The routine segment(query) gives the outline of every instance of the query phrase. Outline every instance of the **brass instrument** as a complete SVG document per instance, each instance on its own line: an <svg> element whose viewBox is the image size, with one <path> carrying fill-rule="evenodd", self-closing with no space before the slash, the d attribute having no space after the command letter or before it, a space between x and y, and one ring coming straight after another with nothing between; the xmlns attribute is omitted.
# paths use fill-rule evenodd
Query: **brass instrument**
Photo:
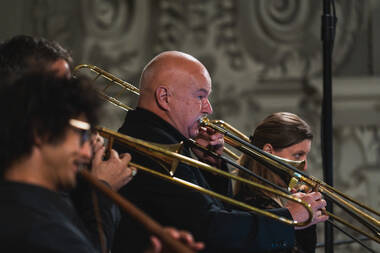
<svg viewBox="0 0 380 253"><path fill-rule="evenodd" d="M136 95L140 95L140 91L138 88L127 82L126 82L110 73L94 65L86 64L80 64L75 66L73 72L75 76L79 71L83 69L87 69L96 74L95 78L93 79L94 83L99 77L104 77L108 82L102 90L95 89L101 97L116 106L126 111L132 110L134 109L122 102L117 98L125 91L129 91ZM120 87L121 87L121 91L115 97L109 96L111 95L106 94L107 89L111 87L114 83ZM230 156L236 160L240 157L227 148L224 148L224 152L226 152ZM239 135L242 136L243 134Z"/></svg>
<svg viewBox="0 0 380 253"><path fill-rule="evenodd" d="M165 145L152 143L121 134L105 128L98 127L97 130L101 136L109 140L110 145L107 148L111 148L112 144L116 141L129 147L154 159L159 161L162 166L168 171L168 175L142 166L131 162L128 164L138 169L184 187L206 194L249 211L268 217L292 226L306 226L312 221L313 213L309 204L288 194L234 175L214 167L207 164L177 153L183 144ZM236 200L217 193L184 180L174 177L174 175L176 168L179 163L182 163L208 171L221 176L243 182L251 186L271 193L295 202L303 206L307 211L309 215L308 219L302 222L291 220L287 218L279 216L267 211L257 208Z"/></svg>
<svg viewBox="0 0 380 253"><path fill-rule="evenodd" d="M330 199L336 199L341 207L356 211L370 221L371 225L369 225L370 229L374 232L374 235L369 234L356 227L333 214L326 213L332 218L338 221L356 231L380 243L380 234L378 229L379 225L379 220L375 219L341 198L340 196L358 205L379 216L379 212L372 209L346 195L332 187L317 179L306 175L300 171L303 167L304 163L295 161L287 161L285 159L271 155L259 149L257 150L250 148L249 138L235 128L223 121L219 120L208 121L205 118L202 125L210 127L224 134L226 143L251 156L255 159L266 164L267 166L272 168L279 173L285 173L291 176L290 182L294 185L298 182L305 183L315 190L318 190ZM74 72L75 72L82 68L87 68L96 73L97 73L97 78L101 76L122 87L123 90L129 90L129 88L125 87L125 82L115 77L111 74L95 66L83 64L75 67ZM130 110L131 108L127 106L119 106L120 102L116 100L102 96L110 102L120 107L125 110ZM238 159L238 155L235 154L227 149L224 151L236 160ZM132 86L132 92L139 95L139 90L130 84L127 84L128 87ZM228 134L230 132L234 133L234 135ZM236 141L236 136L240 140ZM245 142L248 146L243 144Z"/></svg>
<svg viewBox="0 0 380 253"><path fill-rule="evenodd" d="M277 190L250 181L223 171L206 164L179 154L180 146L153 144L121 134L105 128L97 128L99 134L108 140L108 149L111 148L115 140L148 155L156 158L162 166L169 165L168 175L156 171L139 165L134 163L130 163L131 166L149 173L169 181L200 192L211 196L244 209L272 218L289 225L298 226L307 226L312 220L313 214L309 204L296 198ZM304 206L310 216L306 221L300 222L281 217L264 210L259 209L236 200L217 193L173 176L179 161L188 165L197 167L219 175L237 180L263 190L271 192L292 201L294 201ZM132 85L93 65L82 64L74 67L74 75L81 69L88 69L97 74L94 81L101 76L123 88L119 94L126 90L130 91L139 96L140 90ZM98 91L101 97L122 109L127 111L133 109L118 100L106 94L105 91L111 85L107 85L102 91Z"/></svg>
<svg viewBox="0 0 380 253"><path fill-rule="evenodd" d="M380 216L379 212L363 204L349 196L330 186L322 181L307 175L287 162L262 150L249 143L249 138L239 132L237 134L234 129L234 128L222 121L212 121L204 117L201 121L201 125L205 127L209 127L225 135L225 142L256 160L263 163L266 166L273 169L275 173L285 173L290 176L292 184L299 182L304 183L316 191L318 191L345 210L374 233L370 234L355 226L343 219L329 212L325 213L335 220L379 243L380 243L380 230L379 232L380 221L374 217L373 217L352 204L353 203L373 214ZM234 132L234 134L232 134L228 131ZM301 162L298 166L302 166Z"/></svg>
<svg viewBox="0 0 380 253"><path fill-rule="evenodd" d="M201 124L205 125L210 124L221 127L223 129L227 130L227 131L232 133L239 138L247 142L251 141L250 140L249 137L244 134L233 126L222 120L210 120L206 118L201 119ZM305 161L299 161L291 160L280 157L273 155L271 156L275 157L275 158L284 162L291 165L291 166L295 167L299 170L303 170L303 169L305 165ZM239 143L235 141L231 138L227 136L224 137L226 143L239 150L243 152L244 148ZM239 156L235 154L234 155L230 155L230 152L234 153L231 151L226 153L231 156L232 158L236 157L239 158Z"/></svg>
<svg viewBox="0 0 380 253"><path fill-rule="evenodd" d="M125 104L121 102L117 99L105 93L108 88L113 84L119 85L122 89L119 93L118 96L122 94L126 90L138 95L140 94L140 90L131 84L126 82L106 71L96 66L92 65L84 64L79 64L74 69L74 75L78 73L79 70L83 69L87 69L96 74L94 81L96 81L99 77L103 77L111 83L106 85L104 89L100 90L96 90L101 97L111 103L126 111L133 109ZM246 173L250 173L250 174L268 185L272 186L272 187L281 191L282 189L276 185L265 179L259 176L252 173L249 170L245 169ZM224 147L224 151L236 161L239 157L235 153L228 149L229 148ZM227 124L222 121L218 121L224 123L225 125L230 127L234 132L239 133L239 136L245 137L243 136L245 135L239 132L231 126ZM294 161L287 160L286 162L289 162L294 165ZM108 145L112 146L112 140ZM237 166L236 162L233 166ZM243 167L239 169L244 169Z"/></svg>
<svg viewBox="0 0 380 253"><path fill-rule="evenodd" d="M121 102L117 99L123 92L128 91L136 95L140 95L140 90L136 87L131 84L120 79L108 72L107 72L100 68L96 66L87 64L80 64L75 67L73 73L76 74L82 69L88 69L97 74L95 78L93 79L94 83L99 77L103 77L109 81L108 83L103 90L97 90L98 94L103 98L116 106L117 106L122 109L128 111L128 110L132 110L132 108L125 104ZM122 90L117 94L116 98L106 94L106 90L112 86L112 84L116 84L122 88Z"/></svg>

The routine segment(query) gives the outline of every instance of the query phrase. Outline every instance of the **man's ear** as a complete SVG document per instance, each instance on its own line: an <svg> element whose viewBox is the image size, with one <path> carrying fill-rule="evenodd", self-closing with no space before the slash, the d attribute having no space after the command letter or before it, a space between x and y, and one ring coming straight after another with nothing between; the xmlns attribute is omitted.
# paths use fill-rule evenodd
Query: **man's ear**
<svg viewBox="0 0 380 253"><path fill-rule="evenodd" d="M273 148L271 144L268 143L264 145L263 148L264 151L269 153L272 154L273 154L274 149Z"/></svg>
<svg viewBox="0 0 380 253"><path fill-rule="evenodd" d="M43 135L40 133L35 129L33 131L33 141L35 146L39 147L43 145L48 142L48 137L47 135Z"/></svg>
<svg viewBox="0 0 380 253"><path fill-rule="evenodd" d="M38 147L42 146L43 142L43 140L40 136L35 133L33 137L34 139L34 144L37 148Z"/></svg>
<svg viewBox="0 0 380 253"><path fill-rule="evenodd" d="M159 86L156 90L155 92L155 96L157 103L162 110L168 111L169 109L169 93L168 88L163 86Z"/></svg>

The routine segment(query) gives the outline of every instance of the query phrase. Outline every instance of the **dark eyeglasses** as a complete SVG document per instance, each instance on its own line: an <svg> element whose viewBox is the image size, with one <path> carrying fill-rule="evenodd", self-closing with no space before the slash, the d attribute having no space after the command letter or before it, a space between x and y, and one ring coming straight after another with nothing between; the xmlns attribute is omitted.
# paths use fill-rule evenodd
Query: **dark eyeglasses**
<svg viewBox="0 0 380 253"><path fill-rule="evenodd" d="M89 123L80 120L74 119L70 119L69 122L70 126L71 126L77 130L80 135L80 146L83 146L86 142L90 140L91 136L91 127Z"/></svg>

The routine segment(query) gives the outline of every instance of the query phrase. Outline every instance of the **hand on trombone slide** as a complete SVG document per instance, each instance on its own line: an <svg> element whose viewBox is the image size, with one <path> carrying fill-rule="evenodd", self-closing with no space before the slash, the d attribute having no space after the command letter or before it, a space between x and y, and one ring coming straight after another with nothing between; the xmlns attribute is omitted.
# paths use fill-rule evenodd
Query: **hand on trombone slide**
<svg viewBox="0 0 380 253"><path fill-rule="evenodd" d="M204 247L204 243L194 241L192 234L186 231L182 230L178 230L174 228L170 227L166 227L165 230L171 237L182 242L192 250L197 251L202 250ZM144 252L145 253L165 253L166 251L161 242L157 237L153 236L151 236L151 247Z"/></svg>
<svg viewBox="0 0 380 253"><path fill-rule="evenodd" d="M311 223L304 227L295 227L295 229L303 229L315 224L326 221L330 217L324 214L323 210L324 210L326 205L326 201L322 198L322 194L320 192L316 192L306 193L298 192L291 195L298 198L307 203L310 204L313 214L313 218ZM303 206L299 205L299 204L289 200L285 206L289 211L293 219L300 222L307 220L309 214L308 213Z"/></svg>
<svg viewBox="0 0 380 253"><path fill-rule="evenodd" d="M118 191L119 189L130 181L131 181L137 170L135 168L128 166L129 161L130 163L131 158L130 154L127 153L119 155L115 150L111 149L110 154L108 159L104 159L105 154L104 139L98 134L92 134L91 141L93 149L93 155L91 173L98 179L106 182L110 185L113 190Z"/></svg>
<svg viewBox="0 0 380 253"><path fill-rule="evenodd" d="M215 152L220 155L223 153L224 143L224 135L210 128L202 127L201 128L200 126L198 135L195 139L196 143L210 150ZM194 148L192 150L196 156L197 156L200 161L204 162L216 167L220 167L221 163L220 159L216 159L215 157L211 156L204 152L198 149Z"/></svg>

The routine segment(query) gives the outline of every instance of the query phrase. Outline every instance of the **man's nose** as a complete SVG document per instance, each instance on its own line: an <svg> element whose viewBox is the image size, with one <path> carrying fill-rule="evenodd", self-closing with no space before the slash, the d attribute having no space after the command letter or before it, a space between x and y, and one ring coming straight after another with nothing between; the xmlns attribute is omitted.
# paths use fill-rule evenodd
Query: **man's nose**
<svg viewBox="0 0 380 253"><path fill-rule="evenodd" d="M213 112L213 110L211 105L208 99L206 99L206 100L203 104L202 112L208 114L212 114Z"/></svg>
<svg viewBox="0 0 380 253"><path fill-rule="evenodd" d="M83 158L90 159L91 159L92 153L92 146L90 142L91 141L87 141L81 146L80 151L81 156L83 156Z"/></svg>

